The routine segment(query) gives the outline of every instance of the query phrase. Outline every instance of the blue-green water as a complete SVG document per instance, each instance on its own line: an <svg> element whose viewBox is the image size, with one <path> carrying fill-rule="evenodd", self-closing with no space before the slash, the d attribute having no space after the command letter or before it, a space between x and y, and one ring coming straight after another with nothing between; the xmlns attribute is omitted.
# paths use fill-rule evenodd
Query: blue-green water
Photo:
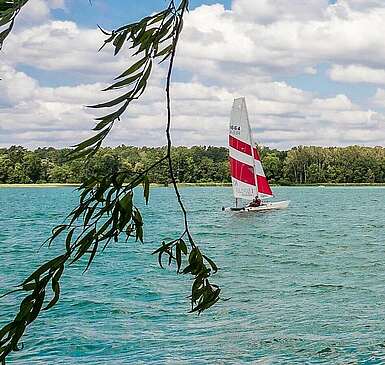
<svg viewBox="0 0 385 365"><path fill-rule="evenodd" d="M227 188L182 188L182 194L189 210L193 231L202 248L214 258L221 268L216 278L229 301L219 303L214 309L199 316L188 314L189 279L157 266L156 258L150 254L162 238L178 235L181 219L171 188L152 189L149 207L144 208L146 234L144 245L133 242L113 244L104 254L97 257L90 271L82 276L83 263L68 269L63 282L62 299L56 307L39 318L23 339L24 350L10 357L10 364L307 364L385 364L385 259L384 248L385 224L385 188L328 188L275 188L278 198L293 200L289 210L258 214L236 214L220 212L220 206L231 204L231 190ZM0 294L20 282L42 260L54 256L61 247L59 241L50 249L37 250L50 231L77 202L76 194L71 188L43 189L2 188L0 194ZM17 295L0 299L0 325L11 318L18 302Z"/></svg>

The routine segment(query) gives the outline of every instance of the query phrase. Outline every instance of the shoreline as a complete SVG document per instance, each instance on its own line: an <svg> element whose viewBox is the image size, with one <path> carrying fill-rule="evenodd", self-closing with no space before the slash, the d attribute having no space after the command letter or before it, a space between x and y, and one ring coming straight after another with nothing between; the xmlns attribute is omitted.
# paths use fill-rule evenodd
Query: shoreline
<svg viewBox="0 0 385 365"><path fill-rule="evenodd" d="M0 188L45 188L66 187L78 187L82 184L72 183L43 183L39 184L35 183L27 184L21 184L17 183L13 184L1 184L0 182Z"/></svg>
<svg viewBox="0 0 385 365"><path fill-rule="evenodd" d="M295 184L285 185L271 184L271 186L276 187L316 187L320 188L333 187L385 187L385 183L322 183L324 184L318 183L320 184ZM69 187L73 187L75 188L81 185L80 183L50 183L12 184L0 184L0 189L3 188L48 188ZM207 183L178 183L178 186L183 187L231 187L231 183L221 183L209 182ZM155 183L151 183L151 187L172 187L172 185L165 186L164 184Z"/></svg>

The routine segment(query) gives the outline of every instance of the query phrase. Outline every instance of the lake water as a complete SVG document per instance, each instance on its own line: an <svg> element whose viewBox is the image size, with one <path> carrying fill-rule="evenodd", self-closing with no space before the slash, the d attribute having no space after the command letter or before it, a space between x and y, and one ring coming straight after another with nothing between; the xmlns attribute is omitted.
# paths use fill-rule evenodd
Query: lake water
<svg viewBox="0 0 385 365"><path fill-rule="evenodd" d="M175 236L180 233L181 219L171 188L155 188L151 190L150 205L143 210L145 222L145 243L125 242L114 244L96 259L90 271L83 275L84 262L69 268L64 275L61 300L55 308L45 313L33 324L24 338L24 350L11 356L9 364L265 364L385 364L385 188L330 187L275 188L278 198L292 200L289 210L258 214L223 213L219 208L232 202L231 188L181 188L189 212L193 232L202 249L215 259L221 269L215 280L223 289L223 296L231 299L200 315L188 314L190 282L188 278L158 267L156 257L150 255L162 238ZM57 254L62 247L59 241L50 249L37 250L50 231L77 202L77 197L72 188L2 188L0 194L0 294L19 283L39 263ZM10 296L0 300L0 325L11 319L20 298Z"/></svg>

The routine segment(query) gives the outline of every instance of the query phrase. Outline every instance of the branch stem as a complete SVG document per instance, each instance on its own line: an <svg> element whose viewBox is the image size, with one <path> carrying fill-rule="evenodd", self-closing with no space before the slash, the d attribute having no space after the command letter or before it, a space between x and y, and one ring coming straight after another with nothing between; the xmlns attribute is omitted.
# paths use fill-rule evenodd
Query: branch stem
<svg viewBox="0 0 385 365"><path fill-rule="evenodd" d="M185 208L178 188L175 176L171 154L172 143L171 134L171 93L170 91L172 75L177 46L182 25L184 13L186 9L186 6L183 6L180 14L177 20L178 23L175 31L176 33L173 42L174 44L170 59L167 76L166 87L167 113L167 125L166 129L167 145L167 152L166 157L168 162L170 178L177 198L178 203L183 214L185 231L187 235L192 246L194 247L195 245L190 234L188 220L187 216L187 212Z"/></svg>

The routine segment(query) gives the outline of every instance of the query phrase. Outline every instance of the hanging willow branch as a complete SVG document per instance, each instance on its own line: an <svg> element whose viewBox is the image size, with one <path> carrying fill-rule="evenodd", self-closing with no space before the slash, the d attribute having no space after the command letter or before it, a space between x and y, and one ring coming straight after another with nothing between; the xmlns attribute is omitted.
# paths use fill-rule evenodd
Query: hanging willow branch
<svg viewBox="0 0 385 365"><path fill-rule="evenodd" d="M94 129L98 133L75 146L71 153L71 158L86 156L90 157L97 152L106 137L132 101L138 99L144 92L151 74L153 62L169 60L166 84L167 114L166 136L168 141L166 155L144 170L139 172L122 169L115 173L93 178L83 183L78 189L80 193L79 204L67 217L66 223L57 226L52 230L52 234L45 243L49 246L61 237L66 246L62 254L45 263L36 270L13 291L25 293L15 318L0 330L0 361L3 365L7 356L13 351L18 351L20 340L28 325L32 323L43 310L50 310L60 299L60 280L67 267L84 258L84 271L88 270L97 253L108 248L111 243L118 242L120 236L143 243L143 219L139 209L133 204L134 188L143 184L144 201L148 203L150 193L148 173L159 165L167 164L171 181L180 207L183 214L184 228L180 235L169 242L164 242L152 253L158 255L159 264L162 268L164 256L168 259L168 265L175 265L177 273L190 274L193 280L190 297L191 303L191 312L201 312L215 304L220 298L220 288L209 281L211 275L219 270L213 260L203 254L194 240L188 225L187 213L176 183L171 155L171 97L170 92L171 78L178 41L183 25L183 18L189 4L188 0L181 0L179 7L171 0L167 8L159 13L145 18L138 22L126 25L110 33L102 30L107 37L104 46L112 43L115 55L119 53L125 43L129 44L134 57L140 58L116 78L116 82L104 90L124 90L123 94L110 101L92 106L94 108L116 108L113 112L98 118ZM52 293L51 298L47 299L48 293Z"/></svg>

